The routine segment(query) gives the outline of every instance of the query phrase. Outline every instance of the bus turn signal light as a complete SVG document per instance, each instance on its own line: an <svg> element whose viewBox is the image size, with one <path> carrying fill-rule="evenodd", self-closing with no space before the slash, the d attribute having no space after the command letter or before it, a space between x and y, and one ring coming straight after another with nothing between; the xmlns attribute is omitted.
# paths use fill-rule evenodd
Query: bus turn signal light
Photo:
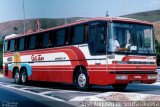
<svg viewBox="0 0 160 107"><path fill-rule="evenodd" d="M157 79L157 75L148 75L148 79L150 80L154 80Z"/></svg>

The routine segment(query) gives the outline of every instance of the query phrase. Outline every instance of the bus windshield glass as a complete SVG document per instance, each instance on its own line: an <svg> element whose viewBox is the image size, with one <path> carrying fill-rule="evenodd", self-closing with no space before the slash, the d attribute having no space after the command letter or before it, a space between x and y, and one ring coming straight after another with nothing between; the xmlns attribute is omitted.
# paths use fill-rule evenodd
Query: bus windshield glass
<svg viewBox="0 0 160 107"><path fill-rule="evenodd" d="M153 27L149 25L136 24L124 23L116 23L116 22L111 24L111 28L109 38L109 47L108 51L110 52L125 53L129 53L146 54L154 54L154 46L153 31Z"/></svg>

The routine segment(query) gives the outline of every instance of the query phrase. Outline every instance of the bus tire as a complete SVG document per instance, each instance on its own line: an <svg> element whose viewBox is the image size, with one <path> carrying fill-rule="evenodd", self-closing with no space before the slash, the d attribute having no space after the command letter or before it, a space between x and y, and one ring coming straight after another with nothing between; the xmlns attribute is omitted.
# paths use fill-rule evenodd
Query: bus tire
<svg viewBox="0 0 160 107"><path fill-rule="evenodd" d="M88 89L89 87L89 78L86 70L82 69L78 69L78 70L75 75L75 85L77 89L78 87L78 89L83 91ZM81 70L82 70L82 71L81 72Z"/></svg>
<svg viewBox="0 0 160 107"><path fill-rule="evenodd" d="M15 71L14 78L16 84L21 84L21 77L19 76L21 76L18 68L16 69L15 69L14 73Z"/></svg>
<svg viewBox="0 0 160 107"><path fill-rule="evenodd" d="M21 83L24 85L26 85L28 81L27 69L23 67L21 70Z"/></svg>
<svg viewBox="0 0 160 107"><path fill-rule="evenodd" d="M115 89L113 90L120 91L124 91L128 84L114 84L111 86Z"/></svg>

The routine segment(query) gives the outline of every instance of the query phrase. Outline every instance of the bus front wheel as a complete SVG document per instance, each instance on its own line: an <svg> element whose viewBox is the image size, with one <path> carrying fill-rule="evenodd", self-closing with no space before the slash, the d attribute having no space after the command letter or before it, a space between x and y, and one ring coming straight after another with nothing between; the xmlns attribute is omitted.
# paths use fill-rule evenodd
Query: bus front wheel
<svg viewBox="0 0 160 107"><path fill-rule="evenodd" d="M114 90L118 91L122 91L126 89L124 88L126 88L128 84L114 84L111 86L115 89Z"/></svg>
<svg viewBox="0 0 160 107"><path fill-rule="evenodd" d="M80 90L87 90L89 86L89 80L88 75L86 71L87 70L81 69L80 69L76 72L75 79L75 83L76 87Z"/></svg>

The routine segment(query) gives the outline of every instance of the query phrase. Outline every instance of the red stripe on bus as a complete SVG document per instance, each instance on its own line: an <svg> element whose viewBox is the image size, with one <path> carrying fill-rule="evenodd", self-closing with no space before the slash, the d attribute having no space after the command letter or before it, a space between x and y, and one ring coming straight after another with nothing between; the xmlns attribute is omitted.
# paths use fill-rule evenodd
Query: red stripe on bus
<svg viewBox="0 0 160 107"><path fill-rule="evenodd" d="M146 59L148 57L144 56L126 56L122 58L122 61L129 61L131 59Z"/></svg>
<svg viewBox="0 0 160 107"><path fill-rule="evenodd" d="M84 55L81 50L76 47L72 46L69 47L57 48L44 49L40 50L32 50L21 52L19 52L21 56L25 55L40 54L53 53L62 52L67 54L70 60L77 60L75 61L71 61L73 67L77 66L78 65L83 65L87 67L88 65L87 61ZM4 57L9 57L14 55L14 52L10 53L6 53L5 52Z"/></svg>

